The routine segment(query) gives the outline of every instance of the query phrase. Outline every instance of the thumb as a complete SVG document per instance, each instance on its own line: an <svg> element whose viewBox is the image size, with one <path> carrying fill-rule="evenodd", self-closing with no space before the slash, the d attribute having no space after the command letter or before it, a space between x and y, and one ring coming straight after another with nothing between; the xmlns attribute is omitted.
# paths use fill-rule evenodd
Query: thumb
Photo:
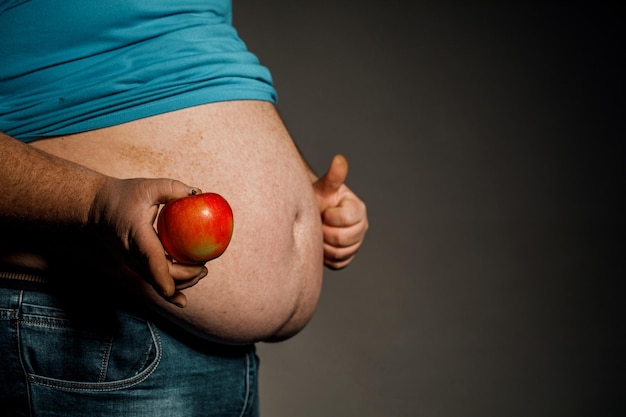
<svg viewBox="0 0 626 417"><path fill-rule="evenodd" d="M346 179L348 171L348 163L346 159L343 155L337 154L333 158L326 173L320 178L316 182L314 186L320 195L328 195L337 192L344 183Z"/></svg>
<svg viewBox="0 0 626 417"><path fill-rule="evenodd" d="M157 202L162 203L192 195L200 194L202 191L196 187L191 187L177 180L163 179L158 181L154 197Z"/></svg>

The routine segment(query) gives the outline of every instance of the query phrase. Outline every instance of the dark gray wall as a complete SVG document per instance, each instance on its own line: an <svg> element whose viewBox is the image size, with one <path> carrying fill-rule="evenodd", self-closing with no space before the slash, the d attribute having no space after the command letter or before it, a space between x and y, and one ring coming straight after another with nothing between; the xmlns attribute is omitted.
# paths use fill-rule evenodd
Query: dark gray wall
<svg viewBox="0 0 626 417"><path fill-rule="evenodd" d="M624 8L576 7L429 6L418 2L317 1L313 2L240 0L234 3L235 23L247 44L272 71L279 94L279 109L300 148L315 169L321 174L334 153L344 153L351 164L348 184L367 202L371 224L367 241L355 263L341 272L327 271L320 307L310 326L297 337L282 344L258 346L261 359L261 408L265 417L546 416L626 416L624 350L624 212L619 199L624 193L624 68L617 59L624 53Z"/></svg>

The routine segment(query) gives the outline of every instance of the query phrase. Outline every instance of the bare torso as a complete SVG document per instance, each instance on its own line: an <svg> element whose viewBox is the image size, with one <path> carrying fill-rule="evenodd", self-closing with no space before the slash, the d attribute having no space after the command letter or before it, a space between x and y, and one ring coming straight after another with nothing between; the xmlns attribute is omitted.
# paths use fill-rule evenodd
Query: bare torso
<svg viewBox="0 0 626 417"><path fill-rule="evenodd" d="M207 264L208 276L186 292L189 302L185 309L178 309L152 295L153 302L182 324L198 333L212 334L222 339L243 342L266 338L275 330L278 337L285 337L296 331L311 317L319 293L322 271L322 240L319 214L306 168L273 106L269 103L252 101L237 101L199 106L95 131L33 142L32 146L83 165L110 176L121 178L144 177L160 177L177 179L203 190L220 193L231 203L235 216L235 231L229 248L221 257ZM32 267L45 268L48 260L35 257L23 256L13 261L30 263ZM11 262L10 257L4 255L4 263Z"/></svg>

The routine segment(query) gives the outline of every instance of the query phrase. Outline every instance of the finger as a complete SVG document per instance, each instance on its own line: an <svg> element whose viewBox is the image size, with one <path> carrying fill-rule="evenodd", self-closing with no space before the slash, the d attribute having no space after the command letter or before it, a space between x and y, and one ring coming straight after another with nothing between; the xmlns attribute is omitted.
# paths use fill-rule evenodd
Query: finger
<svg viewBox="0 0 626 417"><path fill-rule="evenodd" d="M359 200L348 197L343 199L334 207L327 207L322 213L322 219L323 223L329 226L340 227L348 227L357 224L367 218L365 205Z"/></svg>
<svg viewBox="0 0 626 417"><path fill-rule="evenodd" d="M340 247L324 242L324 257L336 261L341 261L353 257L358 251L361 246L361 242L360 241L352 245L344 247Z"/></svg>
<svg viewBox="0 0 626 417"><path fill-rule="evenodd" d="M356 256L356 251L346 249L342 250L337 250L337 248L330 247L326 245L324 247L324 265L332 269L340 269L345 267L349 265L353 260Z"/></svg>
<svg viewBox="0 0 626 417"><path fill-rule="evenodd" d="M179 307L182 308L186 307L187 303L187 298L184 293L180 291L176 291L172 296L168 298L168 301L173 304L174 304Z"/></svg>
<svg viewBox="0 0 626 417"><path fill-rule="evenodd" d="M346 267L352 262L353 258L344 261L338 262L329 261L325 261L324 265L329 268L333 270L338 270L342 269Z"/></svg>
<svg viewBox="0 0 626 417"><path fill-rule="evenodd" d="M207 275L208 270L204 265L200 264L188 264L176 262L172 261L171 257L167 257L168 262L169 272L173 279L177 281L181 281L193 279L197 277L200 279Z"/></svg>
<svg viewBox="0 0 626 417"><path fill-rule="evenodd" d="M334 243L330 243L325 240L323 244L324 258L324 264L333 269L339 269L348 265L355 258L357 253L361 247L363 242L362 238L356 239L355 243L348 245L338 245Z"/></svg>
<svg viewBox="0 0 626 417"><path fill-rule="evenodd" d="M155 288L160 294L166 298L173 296L175 289L174 280L169 271L168 259L154 228L149 225L145 225L134 234L130 236L129 242L132 251L139 255L137 259L143 259L142 271L150 277Z"/></svg>
<svg viewBox="0 0 626 417"><path fill-rule="evenodd" d="M348 247L363 241L367 229L365 225L361 223L346 227L335 227L326 225L322 225L323 235L323 241L328 244L338 247Z"/></svg>
<svg viewBox="0 0 626 417"><path fill-rule="evenodd" d="M175 284L173 279L169 272L169 268L165 253L162 248L156 248L152 250L149 250L145 253L148 269L154 281L154 284L158 292L164 297L169 298L173 296L175 291Z"/></svg>
<svg viewBox="0 0 626 417"><path fill-rule="evenodd" d="M348 173L348 163L346 159L343 155L338 154L333 157L326 173L314 184L318 192L322 195L327 195L332 194L338 191L340 187L344 184Z"/></svg>
<svg viewBox="0 0 626 417"><path fill-rule="evenodd" d="M170 273L174 279L175 287L178 290L189 288L197 284L202 279L207 276L208 271L206 267L202 266L191 266L180 264L170 264ZM200 272L197 271L199 267Z"/></svg>
<svg viewBox="0 0 626 417"><path fill-rule="evenodd" d="M176 290L181 290L193 287L194 286L199 283L199 281L203 278L199 277L197 277L189 280L179 281L175 281L175 286Z"/></svg>

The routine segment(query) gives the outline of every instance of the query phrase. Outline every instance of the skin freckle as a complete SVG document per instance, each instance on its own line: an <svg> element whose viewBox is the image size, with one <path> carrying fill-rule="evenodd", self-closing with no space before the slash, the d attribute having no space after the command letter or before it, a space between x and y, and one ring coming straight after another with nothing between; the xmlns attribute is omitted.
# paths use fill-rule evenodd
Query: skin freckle
<svg viewBox="0 0 626 417"><path fill-rule="evenodd" d="M131 143L125 143L119 150L119 158L123 160L134 168L140 172L150 172L154 176L166 176L163 167L166 160L165 152L135 145Z"/></svg>

